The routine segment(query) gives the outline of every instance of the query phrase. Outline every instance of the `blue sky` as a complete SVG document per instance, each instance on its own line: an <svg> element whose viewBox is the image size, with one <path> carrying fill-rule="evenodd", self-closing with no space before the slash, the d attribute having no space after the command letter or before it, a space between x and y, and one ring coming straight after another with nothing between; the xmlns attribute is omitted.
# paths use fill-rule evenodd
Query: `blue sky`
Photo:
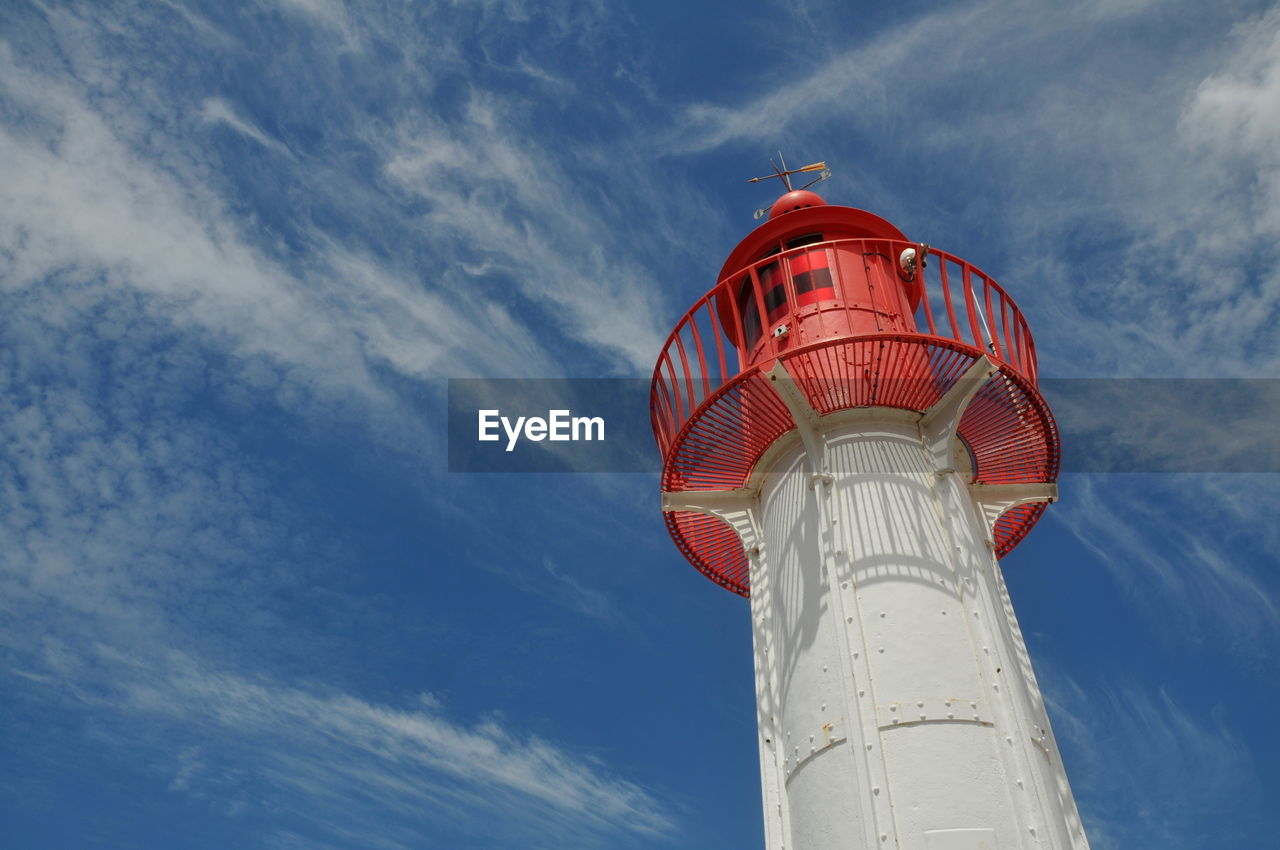
<svg viewBox="0 0 1280 850"><path fill-rule="evenodd" d="M340 1L11 3L0 8L0 825L11 847L690 848L762 847L747 606L690 569L664 533L653 475L452 475L445 472L445 379L646 376L669 328L702 293L772 191L746 185L773 151L833 165L827 199L879 212L910 235L971 260L1005 284L1029 316L1045 377L1276 377L1280 358L1280 12L1261 2L843 3L361 2ZM1059 502L1004 565L1094 848L1272 848L1280 755L1272 707L1280 700L1277 475L1067 475ZM1222 440L1233 424L1208 415L1201 439Z"/></svg>

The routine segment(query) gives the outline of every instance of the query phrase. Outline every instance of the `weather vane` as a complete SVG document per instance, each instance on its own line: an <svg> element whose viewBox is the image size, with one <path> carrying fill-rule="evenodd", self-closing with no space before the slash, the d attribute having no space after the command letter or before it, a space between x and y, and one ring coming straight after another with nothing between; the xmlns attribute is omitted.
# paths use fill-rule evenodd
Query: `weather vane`
<svg viewBox="0 0 1280 850"><path fill-rule="evenodd" d="M803 190L830 177L832 173L824 161L813 163L797 169L787 169L785 159L779 150L778 157L781 167L770 157L770 163L774 170L773 174L757 177L749 178L748 182L755 183L764 180L777 178L781 180L789 192L795 190L790 179L792 174L820 172L818 176L799 188ZM763 216L766 210L756 210L755 218L759 219Z"/></svg>

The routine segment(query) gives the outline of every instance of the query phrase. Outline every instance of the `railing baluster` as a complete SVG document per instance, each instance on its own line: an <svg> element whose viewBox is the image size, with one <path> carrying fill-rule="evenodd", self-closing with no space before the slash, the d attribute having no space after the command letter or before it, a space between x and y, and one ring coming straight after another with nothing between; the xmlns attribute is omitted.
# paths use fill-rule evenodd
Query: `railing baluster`
<svg viewBox="0 0 1280 850"><path fill-rule="evenodd" d="M758 318L760 329L760 333L765 342L766 350L769 355L767 359L772 361L776 356L776 346L769 329L769 321L768 314L763 297L762 289L757 271L759 264L751 266L749 273L755 302L758 312Z"/></svg>
<svg viewBox="0 0 1280 850"><path fill-rule="evenodd" d="M1027 332L1028 362L1029 368L1028 376L1033 384L1038 386L1038 361L1035 348L1034 338L1030 333L1028 327ZM1025 317L1023 320L1025 328Z"/></svg>
<svg viewBox="0 0 1280 850"><path fill-rule="evenodd" d="M712 334L715 339L719 366L719 379L717 383L717 389L729 380L724 349L724 329L717 316L713 300L704 296L704 301L707 311Z"/></svg>
<svg viewBox="0 0 1280 850"><path fill-rule="evenodd" d="M962 279L964 290L966 310L970 326L970 330L973 335L975 347L985 352L989 349L989 345L980 338L975 299L972 289L971 272L968 264L963 264Z"/></svg>
<svg viewBox="0 0 1280 850"><path fill-rule="evenodd" d="M670 377L671 392L676 414L673 437L679 432L687 418L682 409L681 398L679 390L679 382L676 376L672 358L670 354L670 344L663 354Z"/></svg>
<svg viewBox="0 0 1280 850"><path fill-rule="evenodd" d="M931 308L925 269L928 252L922 251L917 245L917 267L915 273L915 281L920 300L923 304L929 332L932 335L937 336L937 331Z"/></svg>
<svg viewBox="0 0 1280 850"><path fill-rule="evenodd" d="M987 323L984 327L994 354L999 359L1003 360L998 335L993 329L996 325L992 310L991 293L992 286L989 279L983 274L984 299L986 319Z"/></svg>
<svg viewBox="0 0 1280 850"><path fill-rule="evenodd" d="M699 369L701 375L703 392L702 397L704 401L710 394L710 385L706 367L706 359L697 325L697 314L696 310L691 315L692 317L689 325L692 331L693 344L697 351Z"/></svg>
<svg viewBox="0 0 1280 850"><path fill-rule="evenodd" d="M950 291L949 277L947 272L948 261L945 255L939 255L940 263L940 280L950 327L950 338L958 342L962 341Z"/></svg>
<svg viewBox="0 0 1280 850"><path fill-rule="evenodd" d="M998 289L1000 308L1000 325L1004 335L1006 357L1011 358L1015 357L1013 345L1010 338L1007 314L1007 308L1009 305L1009 299L1002 289ZM1014 363L1015 367L1020 364Z"/></svg>
<svg viewBox="0 0 1280 850"><path fill-rule="evenodd" d="M684 327L678 327L674 340L677 346L682 364L682 368L685 379L690 408L690 416L697 408L697 404L694 399L693 390L693 384L689 367L689 361L680 336L680 332ZM680 323L683 326L684 322Z"/></svg>

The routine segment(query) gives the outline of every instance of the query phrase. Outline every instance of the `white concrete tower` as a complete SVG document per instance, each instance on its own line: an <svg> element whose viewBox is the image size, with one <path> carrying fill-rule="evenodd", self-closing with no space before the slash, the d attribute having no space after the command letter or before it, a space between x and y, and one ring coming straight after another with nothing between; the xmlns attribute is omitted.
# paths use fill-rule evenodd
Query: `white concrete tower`
<svg viewBox="0 0 1280 850"><path fill-rule="evenodd" d="M1014 547L1056 495L1059 436L1036 384L1035 352L1029 329L1013 301L983 272L953 256L907 240L891 223L864 211L829 205L811 191L787 192L727 260L718 283L676 326L654 372L652 422L664 459L662 510L675 542L696 567L726 588L750 597L756 668L761 767L767 850L979 850L1084 850L1088 845L997 559Z"/></svg>

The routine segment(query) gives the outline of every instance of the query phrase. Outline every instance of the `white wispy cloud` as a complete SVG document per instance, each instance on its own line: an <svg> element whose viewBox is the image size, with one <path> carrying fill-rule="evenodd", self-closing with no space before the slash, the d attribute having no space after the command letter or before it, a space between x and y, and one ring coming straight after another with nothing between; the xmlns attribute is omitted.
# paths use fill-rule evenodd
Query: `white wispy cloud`
<svg viewBox="0 0 1280 850"><path fill-rule="evenodd" d="M341 37L344 49L357 51L362 45L359 31L348 11L347 4L341 0L273 0L273 4L286 11L297 15L322 27L330 30Z"/></svg>
<svg viewBox="0 0 1280 850"><path fill-rule="evenodd" d="M1148 619L1153 633L1181 643L1226 642L1231 656L1257 660L1272 653L1280 619L1280 597L1266 552L1274 552L1277 541L1266 506L1274 504L1276 483L1271 475L1146 475L1071 476L1063 483L1064 499L1054 509L1054 517L1091 551ZM1171 620L1179 625L1176 630L1166 627Z"/></svg>
<svg viewBox="0 0 1280 850"><path fill-rule="evenodd" d="M1251 202L1245 210L1258 234L1273 237L1280 233L1280 154L1274 141L1280 134L1280 12L1273 12L1265 17L1239 26L1235 34L1235 49L1222 67L1205 78L1196 88L1181 116L1179 130L1187 143L1209 156L1211 160L1246 178L1253 177L1258 182L1245 190Z"/></svg>
<svg viewBox="0 0 1280 850"><path fill-rule="evenodd" d="M336 847L410 847L453 839L470 846L485 840L534 848L631 846L663 840L676 830L675 807L657 792L620 777L597 756L570 750L521 730L498 714L463 721L451 718L437 700L414 700L403 706L382 705L325 686L290 685L263 675L248 677L222 670L186 653L123 651L98 643L67 665L46 651L44 662L57 669L58 679L41 686L59 690L63 709L70 700L93 713L99 741L131 752L135 766L168 775L167 790L223 808L228 815L247 819L271 815L264 839L303 835ZM75 671L74 690L63 682Z"/></svg>
<svg viewBox="0 0 1280 850"><path fill-rule="evenodd" d="M203 101L200 112L202 120L208 123L225 125L265 147L293 159L293 154L283 143L267 134L260 128L238 115L234 109L223 98L211 97Z"/></svg>
<svg viewBox="0 0 1280 850"><path fill-rule="evenodd" d="M170 10L180 17L184 22L203 37L211 37L221 44L229 44L232 40L229 35L216 27L206 18L194 11L185 4L176 0L158 0L159 4Z"/></svg>
<svg viewBox="0 0 1280 850"><path fill-rule="evenodd" d="M266 356L281 376L323 394L361 397L364 404L391 414L397 404L372 371L388 366L408 378L429 379L475 371L501 371L512 364L553 374L558 369L540 344L502 305L474 295L464 305L402 272L316 232L316 249L299 265L290 266L249 239L223 201L203 186L179 180L136 153L86 101L73 85L18 66L8 48L0 48L4 94L32 116L25 125L1 127L0 238L7 247L0 261L5 288L35 290L52 280L68 280L65 300L52 308L73 311L74 300L85 298L84 278L100 293L136 292L145 297L146 309L241 356Z"/></svg>
<svg viewBox="0 0 1280 850"><path fill-rule="evenodd" d="M378 705L345 694L319 692L212 671L186 656L170 655L157 670L139 670L137 678L126 673L117 709L149 717L151 723L177 722L184 736L206 735L219 744L258 749L260 757L245 761L265 785L279 783L294 792L322 828L329 806L342 813L336 820L369 842L380 838L390 846L413 846L414 832L462 820L470 833L523 834L532 846L599 845L631 835L658 837L675 828L668 808L653 792L612 775L605 766L535 737L522 735L494 717L460 724L421 702L409 709ZM182 750L176 778L197 794L202 775L189 750ZM496 823L480 814L497 809L504 813ZM402 821L387 829L383 818L392 813Z"/></svg>
<svg viewBox="0 0 1280 850"><path fill-rule="evenodd" d="M585 585L571 575L567 574L550 558L543 558L544 570L558 588L553 594L556 598L566 599L571 605L589 616L599 619L608 619L617 615L612 602L606 594Z"/></svg>
<svg viewBox="0 0 1280 850"><path fill-rule="evenodd" d="M1175 850L1230 845L1255 832L1258 825L1240 818L1256 804L1258 775L1249 746L1217 715L1222 706L1206 715L1178 703L1165 691L1126 683L1086 689L1069 677L1054 675L1046 678L1046 698L1071 769L1071 781L1091 845L1098 850L1124 850L1135 847L1160 847Z"/></svg>
<svg viewBox="0 0 1280 850"><path fill-rule="evenodd" d="M462 115L445 122L425 115L401 123L385 151L386 173L395 184L430 203L421 225L439 235L457 240L453 254L474 262L481 260L515 283L516 291L545 310L559 331L604 352L616 352L621 367L634 374L647 371L664 338L660 321L662 297L635 260L611 248L615 235L591 213L593 192L580 187L555 152L537 143L523 130L510 102L483 95L473 95Z"/></svg>

